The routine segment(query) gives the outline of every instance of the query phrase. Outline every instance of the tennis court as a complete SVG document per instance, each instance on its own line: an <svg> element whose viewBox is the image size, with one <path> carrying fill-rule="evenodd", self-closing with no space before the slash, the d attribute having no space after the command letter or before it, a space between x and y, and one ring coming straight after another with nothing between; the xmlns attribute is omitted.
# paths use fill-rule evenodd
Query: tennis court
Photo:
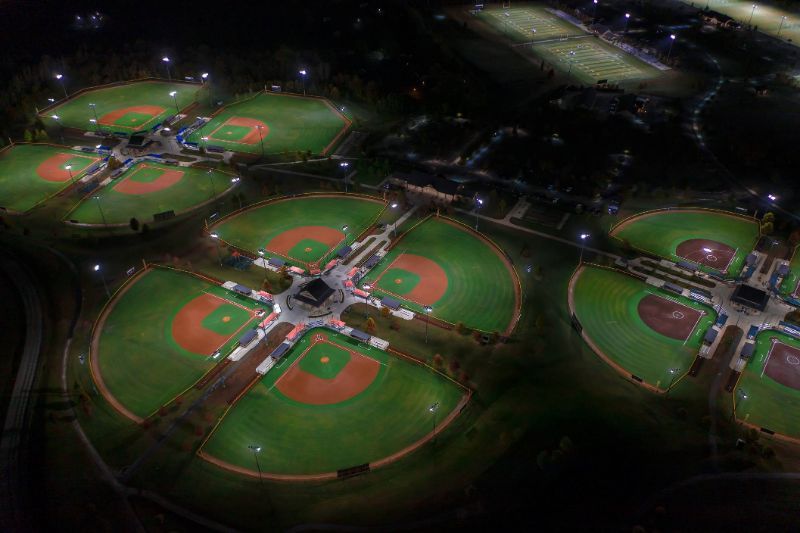
<svg viewBox="0 0 800 533"><path fill-rule="evenodd" d="M745 368L735 390L736 416L741 421L795 438L800 438L800 388L797 387L800 382L800 339L775 330L763 330L756 336L756 347L751 360Z"/></svg>
<svg viewBox="0 0 800 533"><path fill-rule="evenodd" d="M555 65L561 70L585 83L596 83L601 80L606 80L610 83L653 78L660 74L658 70L618 48L601 41L593 37L554 41L534 44L531 48L532 52L549 62Z"/></svg>
<svg viewBox="0 0 800 533"><path fill-rule="evenodd" d="M667 388L671 381L688 370L696 357L706 332L717 317L713 310L686 298L664 292L624 272L601 267L584 266L571 279L569 291L570 308L581 324L584 337L596 353L627 377L634 376L650 386L663 390Z"/></svg>
<svg viewBox="0 0 800 533"><path fill-rule="evenodd" d="M524 5L504 9L499 6L491 7L484 9L478 13L478 18L505 35L515 42L520 43L585 35L585 31L552 13L542 6Z"/></svg>

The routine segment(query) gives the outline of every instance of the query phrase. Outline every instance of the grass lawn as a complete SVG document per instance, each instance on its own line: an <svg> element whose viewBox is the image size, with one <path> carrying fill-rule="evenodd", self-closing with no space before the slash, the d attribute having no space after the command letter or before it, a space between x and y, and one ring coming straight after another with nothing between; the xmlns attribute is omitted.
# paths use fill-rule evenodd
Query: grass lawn
<svg viewBox="0 0 800 533"><path fill-rule="evenodd" d="M224 219L212 226L212 231L217 232L222 240L254 254L261 248L265 248L269 254L277 254L281 252L269 248L270 241L284 232L305 226L321 226L342 232L341 238L346 239L342 228L347 225L346 238L348 243L352 243L358 235L373 223L385 209L385 205L382 201L366 199L362 197L341 195L313 196L314 195L277 201L252 208ZM301 264L318 261L322 263L327 258L328 246L323 246L317 241L313 242L313 232L309 232L308 241L304 245L299 239L292 249L291 263Z"/></svg>
<svg viewBox="0 0 800 533"><path fill-rule="evenodd" d="M464 391L448 380L428 369L395 357L375 348L370 348L347 337L326 329L322 330L333 342L379 362L381 366L377 377L363 392L343 402L326 405L305 404L288 398L275 388L275 383L308 346L309 339L317 330L308 331L300 342L242 398L226 416L203 449L205 453L239 466L254 469L253 455L247 446L253 444L263 446L259 458L263 472L290 474L309 474L329 472L381 459L401 450L432 431L434 419L428 408L435 402L439 403L437 417L441 420L455 408ZM308 359L314 357L313 348L299 364L301 368L319 375L319 365Z"/></svg>
<svg viewBox="0 0 800 533"><path fill-rule="evenodd" d="M645 212L626 219L612 229L611 236L626 241L635 248L676 262L684 259L676 255L676 249L682 242L692 239L706 239L722 243L735 249L736 253L728 269L727 276L736 277L742 269L746 257L753 249L759 236L759 224L753 219L729 213L699 210L689 208L649 212ZM704 265L703 270L709 270Z"/></svg>
<svg viewBox="0 0 800 533"><path fill-rule="evenodd" d="M150 222L155 214L171 210L178 214L184 213L210 200L213 195L223 194L232 186L230 175L215 171L209 176L206 169L195 167L178 167L149 162L136 164L111 183L82 200L65 218L84 224L128 224L131 218L136 218L141 222ZM172 184L161 189L148 192L143 188L137 194L129 191L133 183L159 187L159 179ZM183 174L174 182L175 171ZM99 195L99 201L93 198Z"/></svg>
<svg viewBox="0 0 800 533"><path fill-rule="evenodd" d="M796 348L800 348L800 340L780 332L772 330L767 330L759 333L756 339L756 347L752 359L746 367L737 385L735 392L737 418L741 420L779 433L797 438L800 437L800 390L793 389L782 384L762 373L771 345L771 339L776 338L781 342Z"/></svg>
<svg viewBox="0 0 800 533"><path fill-rule="evenodd" d="M629 275L599 267L586 267L579 273L574 285L574 311L586 334L607 357L630 373L637 376L650 385L663 389L668 387L672 377L669 370L676 368L680 369L675 375L683 374L689 369L699 349L706 331L714 322L716 315L711 309L685 298L675 295L669 295ZM640 300L651 294L667 297L691 308L708 312L697 324L686 342L665 336L652 329L642 321L637 310Z"/></svg>
<svg viewBox="0 0 800 533"><path fill-rule="evenodd" d="M200 86L195 84L161 81L139 81L116 86L93 89L70 98L43 113L45 123L55 126L59 123L65 127L74 128L81 130L95 130L96 126L89 121L96 116L99 120L100 130L107 132L130 132L148 129L191 104L203 97ZM115 118L103 119L105 115L126 108L137 108L142 106L154 106L162 111L154 113L133 111ZM60 118L57 124L50 116L56 115ZM176 91L175 99L169 94ZM90 104L94 104L94 111Z"/></svg>
<svg viewBox="0 0 800 533"><path fill-rule="evenodd" d="M791 295L795 293L800 283L800 247L797 247L793 253L790 263L790 273L781 281L780 290L781 294L786 295Z"/></svg>
<svg viewBox="0 0 800 533"><path fill-rule="evenodd" d="M493 248L467 229L432 217L421 224L404 236L397 246L390 251L377 267L368 273L362 282L373 285L373 293L380 296L386 294L382 288L398 294L392 282L394 278L387 271L387 276L381 276L401 254L411 254L423 256L437 263L444 271L447 277L447 288L441 298L432 304L432 316L453 323L461 322L468 327L482 330L503 332L516 317L515 294L515 279L510 272L505 261ZM416 312L424 312L422 305L405 299L403 304Z"/></svg>
<svg viewBox="0 0 800 533"><path fill-rule="evenodd" d="M222 147L227 150L261 155L261 143L258 137L253 135L254 143L248 144L241 142L243 137L251 132L252 127L226 123L230 120L239 117L260 122L266 127L261 130L264 154L275 154L284 152L303 151L309 150L316 154L328 153L337 140L339 135L344 133L350 124L349 120L325 99L270 93L260 93L254 97L225 107L218 113L203 127L189 136L188 140L203 145L202 137L209 137L208 144Z"/></svg>
<svg viewBox="0 0 800 533"><path fill-rule="evenodd" d="M84 170L100 159L95 155L75 151L60 146L40 144L16 144L0 152L0 206L10 211L25 212L71 184L70 171L73 179L80 179ZM49 168L41 168L42 163ZM69 170L65 166L72 166Z"/></svg>
<svg viewBox="0 0 800 533"><path fill-rule="evenodd" d="M485 9L478 14L478 18L505 35L510 39L518 43L559 38L586 34L582 29L551 13L544 6L534 5L525 5L506 9L498 6Z"/></svg>
<svg viewBox="0 0 800 533"><path fill-rule="evenodd" d="M140 417L147 417L195 382L221 359L213 360L206 354L193 353L178 345L172 334L172 322L177 312L190 301L204 293L210 293L250 309L269 307L247 298L234 296L231 292L188 274L161 268L154 268L135 281L112 307L99 336L97 352L91 357L97 357L103 381L113 396L129 410ZM240 335L230 332L241 331L251 323L251 314L234 305L223 304L230 321L217 320L213 325L214 313L204 318L203 326L219 333L232 336L225 345L224 354L236 343Z"/></svg>

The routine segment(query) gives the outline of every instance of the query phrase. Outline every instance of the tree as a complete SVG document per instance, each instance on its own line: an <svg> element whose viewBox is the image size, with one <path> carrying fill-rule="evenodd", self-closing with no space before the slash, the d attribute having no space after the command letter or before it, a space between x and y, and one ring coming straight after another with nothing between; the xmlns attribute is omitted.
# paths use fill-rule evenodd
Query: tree
<svg viewBox="0 0 800 533"><path fill-rule="evenodd" d="M501 215L504 215L506 211L507 207L507 203L505 198L501 198L499 201L499 210Z"/></svg>
<svg viewBox="0 0 800 533"><path fill-rule="evenodd" d="M389 308L384 306L385 307L382 307L380 312L382 317L385 318L389 317L390 313L390 309Z"/></svg>
<svg viewBox="0 0 800 533"><path fill-rule="evenodd" d="M373 317L369 317L366 322L366 329L368 333L374 333L376 329L376 325L375 321Z"/></svg>
<svg viewBox="0 0 800 533"><path fill-rule="evenodd" d="M440 369L442 368L444 363L444 358L438 353L433 356L432 363L435 368Z"/></svg>
<svg viewBox="0 0 800 533"><path fill-rule="evenodd" d="M456 331L460 334L464 334L466 330L465 326L464 326L463 322L460 321L456 323L455 327Z"/></svg>
<svg viewBox="0 0 800 533"><path fill-rule="evenodd" d="M46 130L42 129L38 130L38 131L36 136L38 141L45 141L49 140L49 137Z"/></svg>
<svg viewBox="0 0 800 533"><path fill-rule="evenodd" d="M770 222L774 222L775 218L775 214L771 212L767 212L763 215L762 220L763 223Z"/></svg>
<svg viewBox="0 0 800 533"><path fill-rule="evenodd" d="M139 232L138 231L140 227L139 221L135 218L131 218L129 222L130 227L132 231L137 232Z"/></svg>
<svg viewBox="0 0 800 533"><path fill-rule="evenodd" d="M761 230L762 234L766 235L770 235L773 233L774 229L774 224L771 220L767 222L763 222L761 225Z"/></svg>
<svg viewBox="0 0 800 533"><path fill-rule="evenodd" d="M25 142L33 142L34 139L32 134L30 130L26 129L24 131L23 138Z"/></svg>

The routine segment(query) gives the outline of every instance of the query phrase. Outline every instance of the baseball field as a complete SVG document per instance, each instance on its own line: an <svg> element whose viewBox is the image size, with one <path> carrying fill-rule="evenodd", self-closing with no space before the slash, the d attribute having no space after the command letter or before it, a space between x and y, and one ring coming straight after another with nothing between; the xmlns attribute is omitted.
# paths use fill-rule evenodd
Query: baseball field
<svg viewBox="0 0 800 533"><path fill-rule="evenodd" d="M154 214L171 210L178 214L188 211L226 192L232 185L231 180L232 176L217 170L208 173L209 169L196 167L179 167L150 162L140 162L135 164L113 181L99 190L94 191L65 216L66 220L89 225L128 225L131 218L135 218L141 222L151 222Z"/></svg>
<svg viewBox="0 0 800 533"><path fill-rule="evenodd" d="M102 87L85 91L71 97L42 113L47 124L57 124L51 116L55 115L59 117L57 122L66 127L89 131L97 130L103 133L119 132L128 133L144 130L152 127L198 100L200 85L184 83L161 81L134 81L118 85ZM89 121L96 118L97 125ZM169 94L174 91L175 98Z"/></svg>
<svg viewBox="0 0 800 533"><path fill-rule="evenodd" d="M585 35L585 31L578 27L548 11L543 5L522 5L504 9L500 6L487 7L478 13L478 18L505 35L514 42L521 43Z"/></svg>
<svg viewBox="0 0 800 533"><path fill-rule="evenodd" d="M788 296L798 297L800 290L800 246L797 246L794 251L790 261L790 272L782 281L779 289L781 294Z"/></svg>
<svg viewBox="0 0 800 533"><path fill-rule="evenodd" d="M674 261L686 260L698 264L703 270L719 272L730 278L738 276L743 268L745 258L754 248L759 236L759 223L754 219L720 211L687 208L650 211L632 216L622 221L611 230L610 235L630 244L634 248Z"/></svg>
<svg viewBox="0 0 800 533"><path fill-rule="evenodd" d="M466 227L443 218L430 218L406 233L376 267L367 274L361 283L369 285L374 295L394 297L414 311L424 314L424 307L431 306L433 316L451 323L461 322L467 327L489 332L506 332L515 325L520 307L519 284L515 270L496 248Z"/></svg>
<svg viewBox="0 0 800 533"><path fill-rule="evenodd" d="M587 266L580 268L572 278L569 289L569 307L580 322L584 338L597 354L625 376L636 376L646 384L661 390L668 389L670 382L689 370L702 343L703 337L716 318L713 310L686 298L664 292L626 273L601 267Z"/></svg>
<svg viewBox="0 0 800 533"><path fill-rule="evenodd" d="M800 13L796 10L791 10L781 6L774 6L764 2L754 3L750 0L706 0L705 4L688 0L684 0L685 3L701 7L708 5L709 9L729 16L743 24L751 24L755 26L761 31L774 37L779 37L792 42L796 45L800 40Z"/></svg>
<svg viewBox="0 0 800 533"><path fill-rule="evenodd" d="M215 114L209 122L197 131L192 133L187 140L197 143L201 146L212 145L233 151L254 154L273 154L298 151L310 151L315 154L327 154L350 126L350 120L325 99L274 93L260 93L252 98L227 106Z"/></svg>
<svg viewBox="0 0 800 533"><path fill-rule="evenodd" d="M98 387L111 404L124 415L138 421L149 416L193 384L225 356L247 329L256 324L255 309L262 308L269 312L269 306L235 294L213 283L190 274L159 267L151 267L116 295L96 324L92 339L91 368ZM219 348L224 354L216 360L210 357Z"/></svg>
<svg viewBox="0 0 800 533"><path fill-rule="evenodd" d="M316 194L271 201L225 217L210 227L209 231L217 233L222 241L255 254L263 248L268 256L276 255L296 265L307 267L316 263L322 264L346 242L351 243L379 217L387 205L381 200L352 195Z"/></svg>
<svg viewBox="0 0 800 533"><path fill-rule="evenodd" d="M0 151L0 206L8 211L21 213L29 210L38 204L69 186L72 181L80 179L83 175L85 170L101 159L97 155L74 151L57 145L34 144L16 144Z"/></svg>
<svg viewBox="0 0 800 533"><path fill-rule="evenodd" d="M764 330L756 336L756 346L752 359L745 369L734 392L737 419L800 440L800 340L784 333L773 330Z"/></svg>
<svg viewBox="0 0 800 533"><path fill-rule="evenodd" d="M435 427L438 433L454 415L465 391L446 378L427 368L396 357L328 329L311 329L266 375L235 404L201 448L201 455L228 468L257 476L253 446L261 447L258 455L259 467L264 474L301 475L323 474L367 463L374 467L396 454L401 455L429 436Z"/></svg>

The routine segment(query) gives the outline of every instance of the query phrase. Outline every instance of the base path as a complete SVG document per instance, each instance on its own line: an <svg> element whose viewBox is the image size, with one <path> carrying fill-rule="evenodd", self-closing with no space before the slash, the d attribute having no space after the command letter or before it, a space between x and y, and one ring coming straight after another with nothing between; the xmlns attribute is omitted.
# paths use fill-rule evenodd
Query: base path
<svg viewBox="0 0 800 533"><path fill-rule="evenodd" d="M652 294L646 296L639 301L638 308L638 313L643 322L652 329L665 336L682 341L686 339L691 335L700 319L704 313L668 299Z"/></svg>

